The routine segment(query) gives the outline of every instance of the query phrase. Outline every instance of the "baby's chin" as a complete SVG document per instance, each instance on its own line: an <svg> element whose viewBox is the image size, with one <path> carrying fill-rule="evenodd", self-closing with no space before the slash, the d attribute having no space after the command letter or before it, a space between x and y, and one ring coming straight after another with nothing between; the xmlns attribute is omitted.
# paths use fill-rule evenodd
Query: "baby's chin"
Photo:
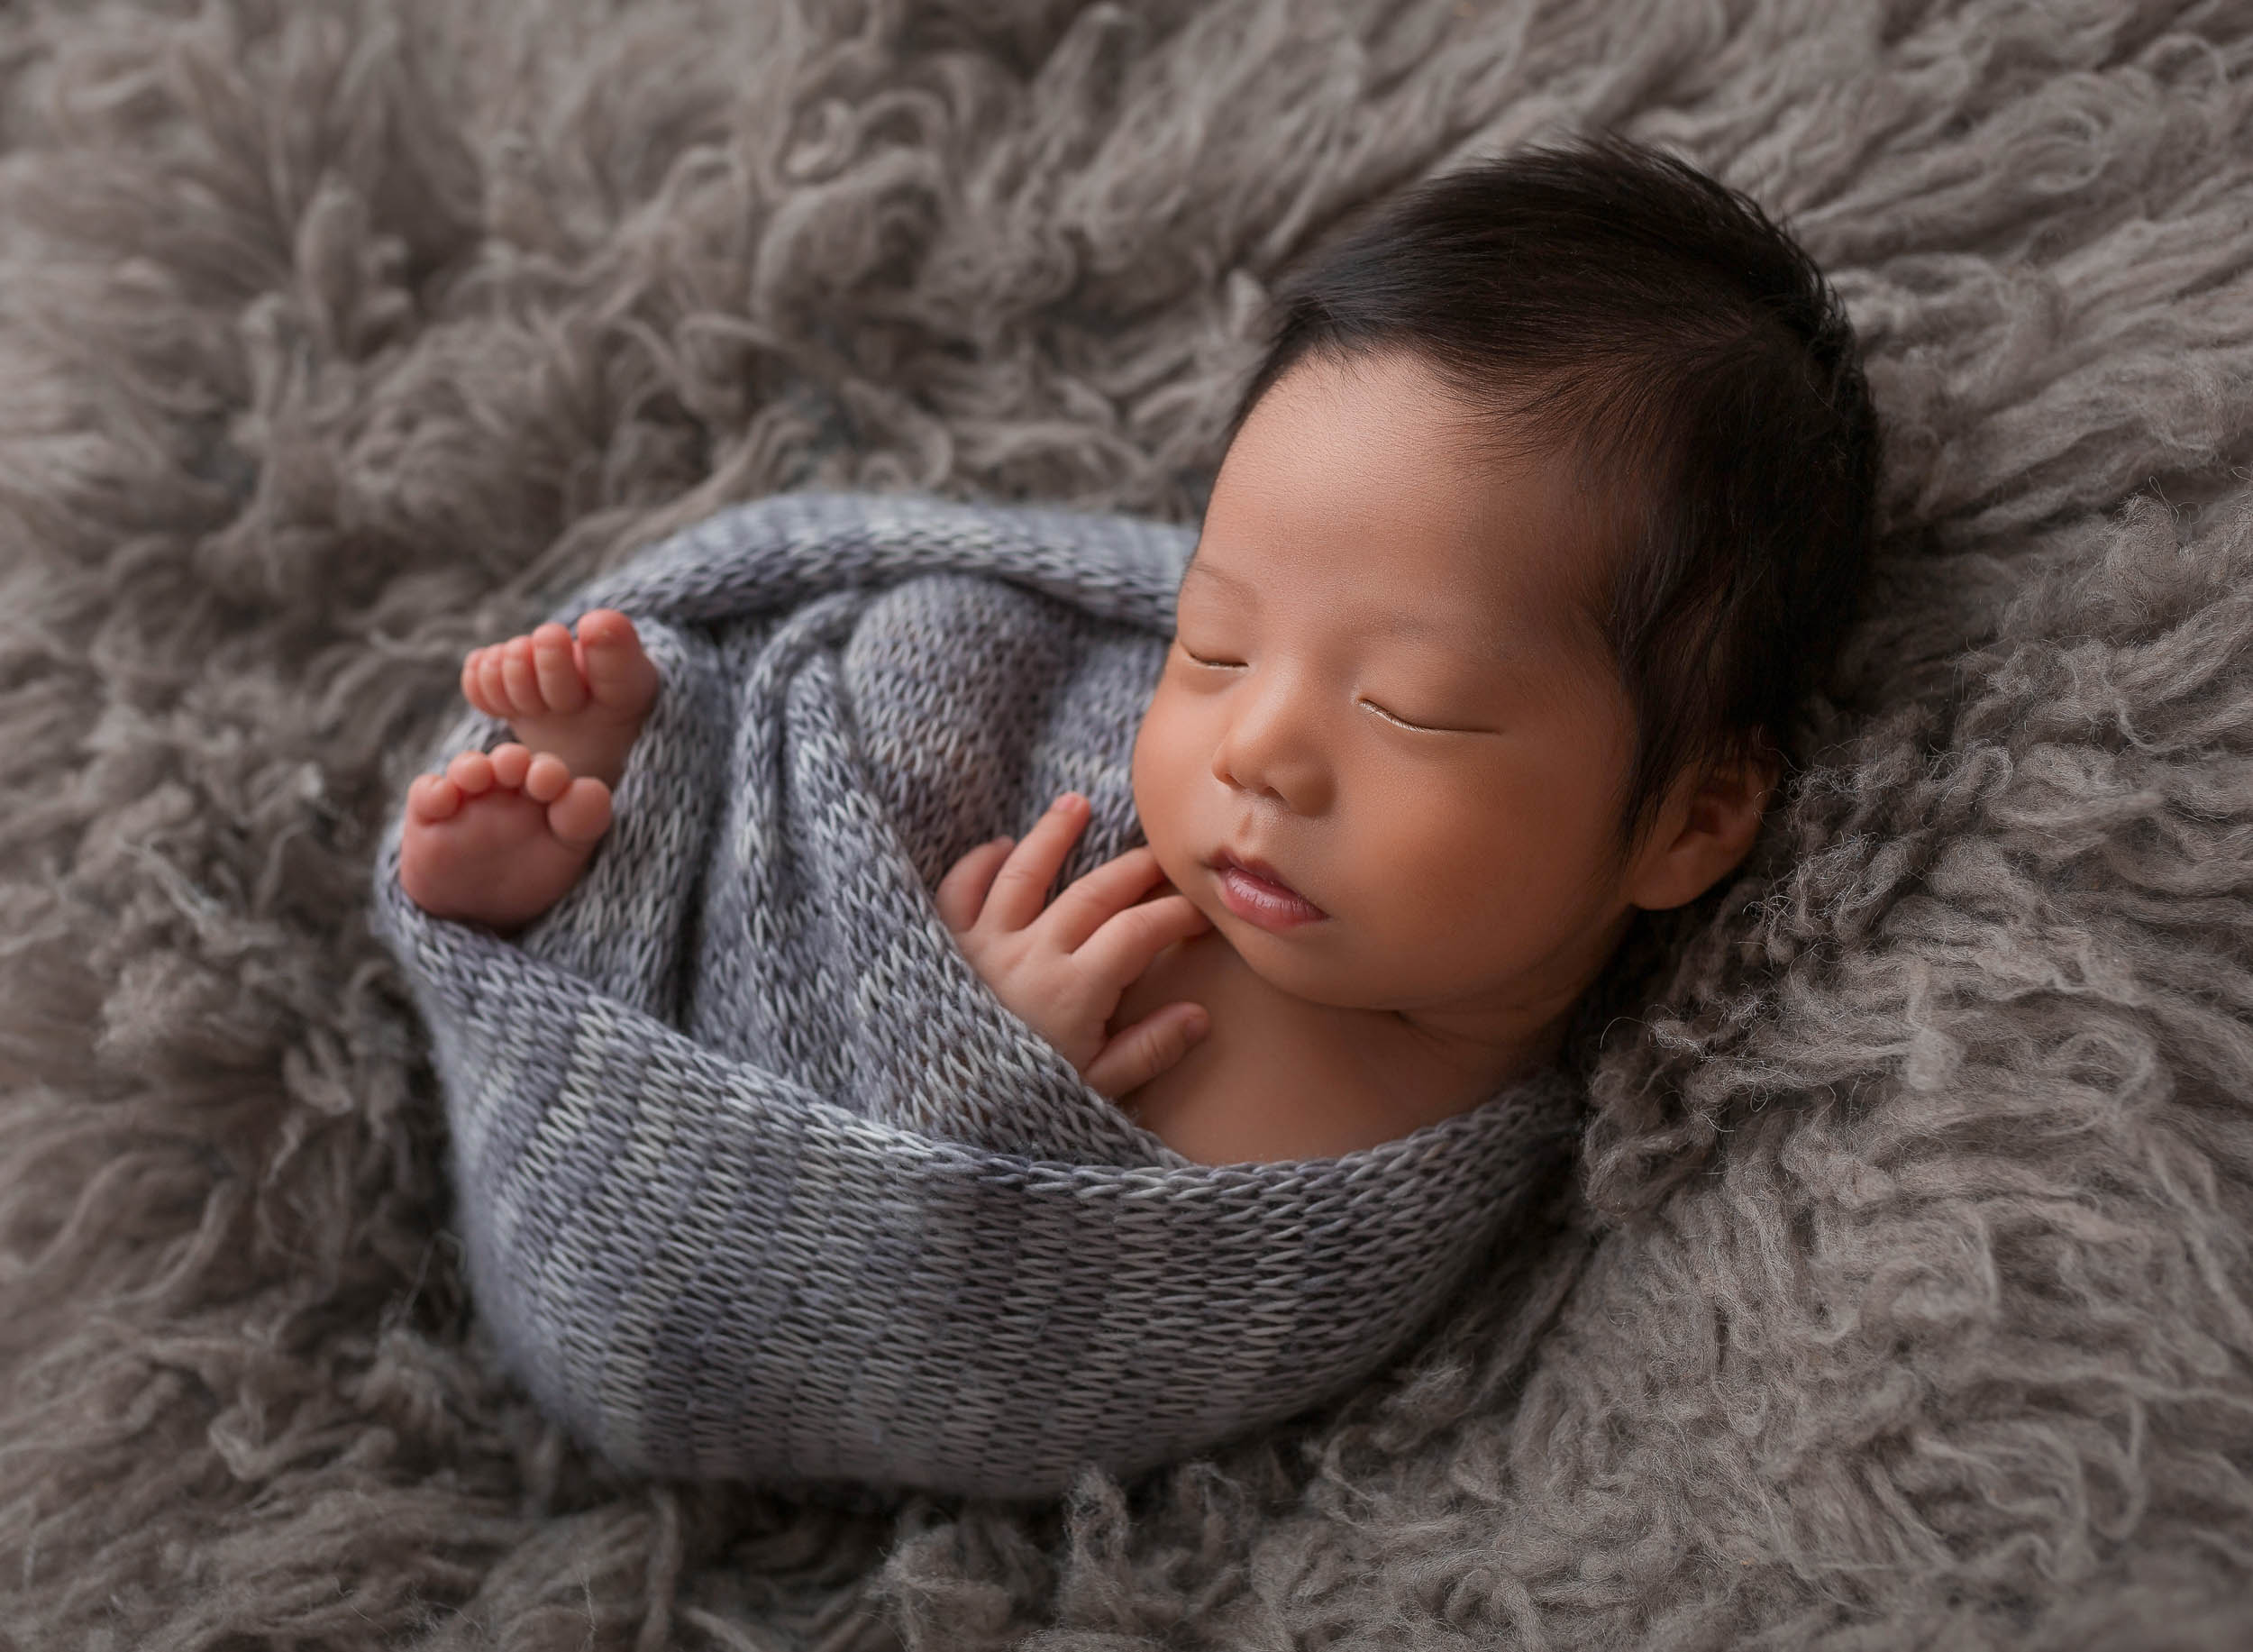
<svg viewBox="0 0 2253 1652"><path fill-rule="evenodd" d="M1353 962L1343 944L1340 922L1334 915L1280 934L1239 917L1220 901L1209 873L1199 863L1181 865L1182 877L1167 876L1168 887L1190 899L1212 926L1190 944L1226 947L1255 976L1276 991L1318 1005L1342 1009L1377 1009L1367 983L1353 981ZM1162 870L1166 869L1166 855L1160 850Z"/></svg>
<svg viewBox="0 0 2253 1652"><path fill-rule="evenodd" d="M1215 911L1199 903L1214 926L1206 937L1210 943L1229 947L1250 972L1278 992L1322 1007L1355 1010L1378 1009L1366 984L1354 979L1353 959L1345 954L1330 917L1279 935L1236 917L1224 908Z"/></svg>

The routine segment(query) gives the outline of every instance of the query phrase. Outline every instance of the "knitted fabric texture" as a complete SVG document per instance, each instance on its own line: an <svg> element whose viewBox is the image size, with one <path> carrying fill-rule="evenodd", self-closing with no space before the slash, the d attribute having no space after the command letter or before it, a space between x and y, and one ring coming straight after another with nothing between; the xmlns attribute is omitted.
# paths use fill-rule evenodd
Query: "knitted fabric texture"
<svg viewBox="0 0 2253 1652"><path fill-rule="evenodd" d="M1420 1326L1497 1233L1553 1186L1577 1111L1555 1072L1405 1138L1335 1158L1217 1167L1193 1164L1130 1121L992 995L953 942L927 892L958 855L1004 829L1021 829L1067 786L1094 805L1063 881L1139 842L1127 772L1136 726L1160 670L1188 533L1120 517L979 509L902 498L781 496L685 531L569 599L553 618L613 607L634 618L663 685L620 782L616 824L579 884L515 941L422 912L398 886L398 821L379 862L376 910L433 1033L473 1290L513 1367L550 1412L617 1464L669 1475L877 1483L1001 1496L1055 1495L1088 1464L1130 1474L1301 1410L1368 1374ZM476 712L448 732L433 761L506 733Z"/></svg>

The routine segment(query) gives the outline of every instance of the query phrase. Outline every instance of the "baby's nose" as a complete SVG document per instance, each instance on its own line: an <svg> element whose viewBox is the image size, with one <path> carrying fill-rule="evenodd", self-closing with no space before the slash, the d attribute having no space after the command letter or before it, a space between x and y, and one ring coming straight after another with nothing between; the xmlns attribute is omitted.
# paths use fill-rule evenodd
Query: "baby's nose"
<svg viewBox="0 0 2253 1652"><path fill-rule="evenodd" d="M1315 814L1326 808L1333 787L1330 764L1318 732L1286 694L1271 694L1247 698L1239 714L1231 720L1213 755L1212 771L1216 779L1232 789L1276 800L1295 813Z"/></svg>

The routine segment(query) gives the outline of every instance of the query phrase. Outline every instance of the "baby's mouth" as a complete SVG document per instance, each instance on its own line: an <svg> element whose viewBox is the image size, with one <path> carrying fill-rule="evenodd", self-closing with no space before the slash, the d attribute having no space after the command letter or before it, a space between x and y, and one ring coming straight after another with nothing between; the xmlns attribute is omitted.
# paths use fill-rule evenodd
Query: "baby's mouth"
<svg viewBox="0 0 2253 1652"><path fill-rule="evenodd" d="M1272 867L1254 858L1238 857L1224 851L1208 863L1216 874L1223 901L1238 917L1266 928L1280 930L1326 918L1327 913L1290 887Z"/></svg>

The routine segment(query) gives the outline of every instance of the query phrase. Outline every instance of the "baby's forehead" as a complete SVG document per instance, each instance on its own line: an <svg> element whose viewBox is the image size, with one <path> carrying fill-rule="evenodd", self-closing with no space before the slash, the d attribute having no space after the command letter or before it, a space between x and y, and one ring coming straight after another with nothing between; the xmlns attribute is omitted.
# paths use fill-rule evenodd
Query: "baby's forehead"
<svg viewBox="0 0 2253 1652"><path fill-rule="evenodd" d="M1388 626L1404 638L1419 628L1434 640L1470 629L1481 643L1514 638L1520 649L1581 630L1601 597L1609 495L1579 451L1478 415L1420 358L1399 354L1301 363L1252 409L1224 456L1190 569L1183 595L1207 604L1329 605L1328 620Z"/></svg>
<svg viewBox="0 0 2253 1652"><path fill-rule="evenodd" d="M1601 641L1592 613L1568 592L1529 590L1469 558L1388 559L1375 579L1277 552L1237 547L1213 553L1201 543L1181 575L1180 611L1196 618L1275 619L1296 632L1345 637L1392 655L1422 656L1486 671L1507 666L1538 671L1581 660L1591 643Z"/></svg>

